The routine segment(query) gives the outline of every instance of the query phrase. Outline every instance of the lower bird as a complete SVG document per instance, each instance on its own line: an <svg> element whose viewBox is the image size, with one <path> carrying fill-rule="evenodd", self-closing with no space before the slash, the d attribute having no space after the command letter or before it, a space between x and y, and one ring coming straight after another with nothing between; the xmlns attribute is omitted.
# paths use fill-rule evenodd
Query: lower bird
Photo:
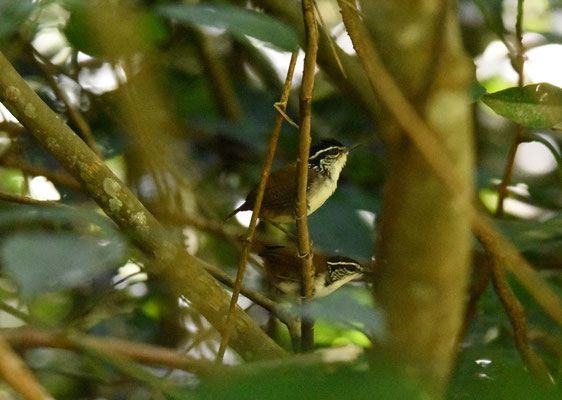
<svg viewBox="0 0 562 400"><path fill-rule="evenodd" d="M293 297L299 297L301 292L301 282L302 276L301 259L297 255L295 248L280 246L269 246L257 241L253 246L262 259L266 275L273 286L286 295ZM358 262L350 258L338 255L330 256L314 253L313 258L313 263L315 270L313 298L324 297L352 280L361 276L365 271L364 267Z"/></svg>

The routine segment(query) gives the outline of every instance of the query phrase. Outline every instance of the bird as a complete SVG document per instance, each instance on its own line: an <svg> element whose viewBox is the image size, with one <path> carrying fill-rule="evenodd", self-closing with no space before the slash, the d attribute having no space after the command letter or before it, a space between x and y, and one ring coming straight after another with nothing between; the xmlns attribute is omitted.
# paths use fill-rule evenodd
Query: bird
<svg viewBox="0 0 562 400"><path fill-rule="evenodd" d="M327 138L321 140L310 148L308 163L307 196L307 216L316 211L335 192L340 174L347 160L348 150L343 144L333 138ZM289 223L296 221L295 210L297 195L296 177L297 173L297 164L293 162L271 173L266 185L259 217L264 220L276 223ZM241 211L252 210L254 206L258 188L257 184L248 194L244 203L237 208L226 217L225 221Z"/></svg>
<svg viewBox="0 0 562 400"><path fill-rule="evenodd" d="M273 245L267 245L259 241L254 241L253 247L262 259L265 274L272 285L284 294L290 297L300 297L302 276L301 259L297 254L296 248ZM313 299L326 296L350 281L361 276L365 272L365 268L358 262L351 258L339 255L324 255L320 253L313 253L313 264L315 268Z"/></svg>

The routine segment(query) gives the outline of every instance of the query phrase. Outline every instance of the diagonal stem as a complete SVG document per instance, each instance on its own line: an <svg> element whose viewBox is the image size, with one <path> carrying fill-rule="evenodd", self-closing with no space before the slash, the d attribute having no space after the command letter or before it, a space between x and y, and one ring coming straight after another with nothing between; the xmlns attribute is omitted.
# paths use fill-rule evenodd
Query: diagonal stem
<svg viewBox="0 0 562 400"><path fill-rule="evenodd" d="M271 137L264 167L261 177L253 210L252 216L245 239L239 264L230 304L222 337L216 361L221 363L230 339L234 322L234 311L236 307L242 284L247 259L250 252L252 241L254 235L267 181L271 168L280 131L284 117L280 112L277 116L274 128ZM298 55L298 51L294 51L291 58L286 79L280 101L278 106L285 110L290 92L293 74Z"/></svg>
<svg viewBox="0 0 562 400"><path fill-rule="evenodd" d="M307 303L313 294L314 286L314 267L312 261L312 248L309 235L307 213L307 199L308 159L311 139L310 135L311 121L311 111L312 93L314 85L314 78L318 48L318 30L314 8L314 0L302 0L302 9L305 27L306 43L304 66L300 97L300 109L299 154L297 161L297 200L296 207L298 242L299 255L302 259L302 286L303 302ZM310 320L304 320L301 327L302 347L303 351L311 351L314 347L314 323Z"/></svg>

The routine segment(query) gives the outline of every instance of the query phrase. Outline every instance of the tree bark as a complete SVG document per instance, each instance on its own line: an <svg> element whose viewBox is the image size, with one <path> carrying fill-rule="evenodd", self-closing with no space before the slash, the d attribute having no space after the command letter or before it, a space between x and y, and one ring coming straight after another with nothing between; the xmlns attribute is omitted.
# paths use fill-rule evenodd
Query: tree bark
<svg viewBox="0 0 562 400"><path fill-rule="evenodd" d="M95 154L39 97L25 82L4 56L0 52L0 100L14 115L84 188L109 217L113 219L132 240L150 256L154 258L158 267L148 272L160 274L175 294L183 294L202 315L218 330L222 332L229 303L229 297L219 284L205 270L205 263L187 253L182 244L171 239L165 229L131 192ZM244 358L275 358L283 356L285 352L269 338L249 316L237 307L236 314L236 321L231 340L232 347Z"/></svg>
<svg viewBox="0 0 562 400"><path fill-rule="evenodd" d="M465 191L465 199L456 200L451 192L402 133L397 120L382 113L380 123L388 148L389 173L384 193L384 204L377 253L379 273L375 280L374 293L386 316L387 337L380 347L385 352L409 366L421 378L432 396L439 397L444 390L455 354L455 338L461 325L467 280L471 245L469 204L471 191ZM402 0L380 0L376 1L360 1L363 20L384 63L401 89L435 133L439 142L445 146L454 165L454 173L471 186L473 178L473 159L472 126L468 88L471 76L468 61L463 52L458 25L447 1L433 0L422 2Z"/></svg>

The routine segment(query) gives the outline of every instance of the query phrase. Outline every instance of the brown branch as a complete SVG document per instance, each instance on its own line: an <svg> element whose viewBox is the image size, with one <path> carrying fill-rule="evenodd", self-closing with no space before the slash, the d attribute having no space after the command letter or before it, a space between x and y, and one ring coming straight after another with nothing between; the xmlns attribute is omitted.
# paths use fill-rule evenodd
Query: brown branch
<svg viewBox="0 0 562 400"><path fill-rule="evenodd" d="M541 330L535 329L530 329L528 332L529 339L536 342L541 346L557 357L560 362L562 362L562 337L558 336L550 335L545 332Z"/></svg>
<svg viewBox="0 0 562 400"><path fill-rule="evenodd" d="M305 27L305 35L306 39L303 75L300 94L299 153L297 160L297 191L296 216L298 239L298 247L299 255L302 259L302 286L303 302L307 303L314 293L314 278L315 272L312 260L313 252L309 234L307 213L308 215L307 199L308 161L311 138L310 132L311 126L311 107L318 47L318 30L314 8L314 0L302 0L302 10ZM302 350L311 352L314 348L314 321L306 319L302 321Z"/></svg>
<svg viewBox="0 0 562 400"><path fill-rule="evenodd" d="M180 213L173 212L169 210L155 210L156 215L162 222L178 225L188 225L199 230L207 232L219 238L230 240L235 239L238 241L244 237L248 230L238 226L230 225L226 225L222 222L216 221L211 219L207 219L199 215L184 212ZM273 235L261 232L255 232L254 237L263 242L274 243L280 245L286 244Z"/></svg>
<svg viewBox="0 0 562 400"><path fill-rule="evenodd" d="M388 109L408 138L415 146L428 164L457 200L466 202L469 187L463 180L458 178L449 155L425 121L417 112L413 106L404 95L385 67L356 12L343 0L338 0L346 28L351 38L361 64L365 70L372 89Z"/></svg>
<svg viewBox="0 0 562 400"><path fill-rule="evenodd" d="M89 124L77 108L72 105L67 95L57 82L51 71L52 65L49 61L30 45L31 51L33 54L32 58L33 58L36 64L41 70L47 81L47 82L59 99L65 106L69 117L77 127L81 135L81 136L91 149L95 152L98 157L103 158L102 152L96 142Z"/></svg>
<svg viewBox="0 0 562 400"><path fill-rule="evenodd" d="M79 182L66 172L60 171L54 171L33 165L25 160L12 155L5 157L0 161L0 164L7 167L16 168L20 170L25 174L33 176L43 176L54 183L62 185L72 189L81 189L81 186Z"/></svg>
<svg viewBox="0 0 562 400"><path fill-rule="evenodd" d="M222 331L225 322L223 317L228 309L228 297L217 281L205 272L202 262L185 251L183 244L173 237L166 230L119 179L93 152L39 97L25 82L0 52L0 101L11 108L19 120L53 155L83 186L88 193L137 245L156 261L148 272L161 274L171 290L179 294L185 294L199 312L206 317L215 328ZM236 317L244 322L236 325L236 331L233 337L233 347L243 357L257 357L272 358L284 356L285 352L267 336L253 320L241 310L236 310Z"/></svg>
<svg viewBox="0 0 562 400"><path fill-rule="evenodd" d="M562 327L562 301L542 279L529 263L523 258L514 245L502 236L490 223L483 215L477 213L472 220L472 228L475 235L490 256L497 262L506 267L534 298L537 302L549 316Z"/></svg>
<svg viewBox="0 0 562 400"><path fill-rule="evenodd" d="M190 372L197 372L205 374L213 373L215 369L213 364L204 360L199 360L179 353L175 350L153 345L112 338L106 338L77 334L65 335L45 330L30 328L0 329L0 339L7 341L13 346L32 347L46 347L79 351L84 347L94 348L104 353L113 354L149 364L165 366Z"/></svg>
<svg viewBox="0 0 562 400"><path fill-rule="evenodd" d="M283 323L287 326L289 332L293 333L298 330L299 320L295 315L282 305L272 300L268 297L261 293L245 286L241 284L240 289L240 293L260 306L273 314ZM225 272L218 268L207 264L206 269L215 279L234 289L236 281Z"/></svg>
<svg viewBox="0 0 562 400"><path fill-rule="evenodd" d="M215 55L205 34L199 28L193 28L189 30L195 35L195 42L201 61L203 73L208 76L208 80L213 97L221 115L228 119L236 121L240 119L241 112L239 104L229 78L227 70L222 60Z"/></svg>
<svg viewBox="0 0 562 400"><path fill-rule="evenodd" d="M422 87L414 97L418 99L418 107L422 105L428 97L438 71L440 57L439 56L444 44L445 32L449 7L449 0L440 0L439 9L434 25L435 29L432 35L432 39L430 51L431 56L425 72L425 77L422 82ZM420 105L419 102L423 102Z"/></svg>
<svg viewBox="0 0 562 400"><path fill-rule="evenodd" d="M488 284L491 274L491 259L488 257L479 253L475 253L473 262L474 268L474 277L469 291L470 297L465 309L463 322L457 336L455 347L458 349L468 329L469 325L475 314L477 309L477 304Z"/></svg>
<svg viewBox="0 0 562 400"><path fill-rule="evenodd" d="M514 168L514 163L517 150L525 135L525 128L517 123L515 131L515 137L510 148L503 177L498 187L498 200L495 215L496 218L502 218L504 211L504 201L508 193L507 188L511 180ZM524 87L524 69L525 49L522 40L523 8L524 0L518 0L518 10L516 24L516 44L513 48L509 47L512 64L518 75L518 87Z"/></svg>
<svg viewBox="0 0 562 400"><path fill-rule="evenodd" d="M533 375L546 381L550 380L548 370L542 359L539 358L531 348L527 331L527 324L524 309L511 289L506 278L504 268L497 260L492 260L491 270L492 274L492 282L495 290L508 316L512 326L516 347L525 363Z"/></svg>
<svg viewBox="0 0 562 400"><path fill-rule="evenodd" d="M346 53L336 44L334 44L340 62L346 74L342 73L337 60L333 55L329 40L324 32L320 30L319 39L318 64L330 78L333 84L340 88L351 100L361 108L374 124L379 122L377 114L379 110L378 104L375 96L369 87L365 72L357 62L355 57ZM301 37L305 37L304 30L303 16L301 10L291 2L284 0L252 0L252 3L256 6L293 27L297 31Z"/></svg>
<svg viewBox="0 0 562 400"><path fill-rule="evenodd" d="M465 198L460 194L468 187L456 175L452 161L424 120L420 117L402 94L382 64L376 51L369 41L360 22L352 9L348 8L343 1L339 0L340 6L346 27L352 38L357 40L359 44L354 44L359 57L366 71L372 88L395 117L400 125L424 158L442 181L457 198ZM544 283L530 265L519 253L515 247L496 230L484 216L475 211L471 205L467 205L468 211L472 216L471 225L474 234L487 250L492 257L501 259L506 267L557 323L562 327L562 302L548 285Z"/></svg>
<svg viewBox="0 0 562 400"><path fill-rule="evenodd" d="M250 252L258 217L260 212L265 189L271 168L283 120L283 116L279 114L276 119L275 125L271 135L265 163L257 190L255 202L252 212L252 216L245 239L235 281L230 305L225 325L225 329L222 333L222 338L217 357L218 362L222 361L227 346L229 341L233 323L234 313L240 292L247 259ZM289 97L294 69L298 55L298 51L294 51L292 55L289 66L279 106L285 109Z"/></svg>
<svg viewBox="0 0 562 400"><path fill-rule="evenodd" d="M40 400L53 399L37 380L21 359L11 348L4 337L0 336L0 376L19 393L27 400Z"/></svg>
<svg viewBox="0 0 562 400"><path fill-rule="evenodd" d="M29 205L55 205L59 203L57 201L47 200L38 200L30 197L0 192L0 200L10 202Z"/></svg>

